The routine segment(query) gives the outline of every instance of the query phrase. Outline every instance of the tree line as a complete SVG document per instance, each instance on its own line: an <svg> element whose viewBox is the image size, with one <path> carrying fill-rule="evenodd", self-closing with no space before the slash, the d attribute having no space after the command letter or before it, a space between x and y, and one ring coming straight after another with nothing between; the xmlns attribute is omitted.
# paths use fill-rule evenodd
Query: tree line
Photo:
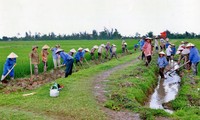
<svg viewBox="0 0 200 120"><path fill-rule="evenodd" d="M151 31L149 32L145 35L141 35L141 34L137 32L135 35L131 36L122 36L117 29L112 29L110 30L106 28L103 28L105 29L99 32L97 30L93 30L92 33L93 34L86 33L88 32L83 32L68 34L69 35L65 34L61 35L59 34L57 35L53 32L52 32L48 34L41 34L40 32L36 32L34 35L29 31L30 32L25 32L25 36L23 37L16 37L18 36L11 37L3 36L0 40L3 41L16 40L14 41L21 40L25 41L32 40L108 40L123 39L121 38L128 39L138 39L145 36L153 37L157 36ZM195 34L197 33L191 32L192 33L185 31L187 32L180 34L182 33L173 33L168 30L166 30L167 36L168 38L173 39L189 39L200 38L200 34Z"/></svg>

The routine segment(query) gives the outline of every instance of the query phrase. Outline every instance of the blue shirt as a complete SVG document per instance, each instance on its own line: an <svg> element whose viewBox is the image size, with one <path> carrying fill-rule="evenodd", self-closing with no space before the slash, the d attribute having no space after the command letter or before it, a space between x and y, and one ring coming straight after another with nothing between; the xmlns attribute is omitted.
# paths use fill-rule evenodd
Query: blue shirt
<svg viewBox="0 0 200 120"><path fill-rule="evenodd" d="M165 46L166 46L167 49L170 44L168 41Z"/></svg>
<svg viewBox="0 0 200 120"><path fill-rule="evenodd" d="M141 51L144 45L145 42L142 38L142 41L140 41L140 49Z"/></svg>
<svg viewBox="0 0 200 120"><path fill-rule="evenodd" d="M166 67L168 64L167 60L165 56L161 57L159 57L157 61L157 63L160 69L161 68Z"/></svg>
<svg viewBox="0 0 200 120"><path fill-rule="evenodd" d="M190 50L189 59L191 62L191 63L195 63L194 64L200 61L200 57L198 49L196 47L192 47Z"/></svg>
<svg viewBox="0 0 200 120"><path fill-rule="evenodd" d="M176 47L172 47L171 50L172 50L171 54L175 55L176 51Z"/></svg>
<svg viewBox="0 0 200 120"><path fill-rule="evenodd" d="M7 59L4 65L3 75L6 75L9 70L13 67L16 62L16 58L12 59L11 58L7 58ZM14 74L14 73L13 69L10 74L13 74L12 77Z"/></svg>
<svg viewBox="0 0 200 120"><path fill-rule="evenodd" d="M56 54L57 48L53 48L51 49L52 53L53 59L57 59L58 57Z"/></svg>
<svg viewBox="0 0 200 120"><path fill-rule="evenodd" d="M86 51L84 50L82 50L82 56L84 57Z"/></svg>
<svg viewBox="0 0 200 120"><path fill-rule="evenodd" d="M75 56L76 61L77 60L81 60L79 59L83 58L83 53L79 51L78 51Z"/></svg>
<svg viewBox="0 0 200 120"><path fill-rule="evenodd" d="M68 60L73 59L73 57L68 54L64 52L60 52L60 55L63 60L63 63L66 64Z"/></svg>

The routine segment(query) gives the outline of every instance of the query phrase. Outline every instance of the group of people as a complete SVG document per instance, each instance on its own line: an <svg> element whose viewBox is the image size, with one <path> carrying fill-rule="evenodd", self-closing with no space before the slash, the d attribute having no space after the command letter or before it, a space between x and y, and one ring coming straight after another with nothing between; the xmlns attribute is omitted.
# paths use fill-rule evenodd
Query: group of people
<svg viewBox="0 0 200 120"><path fill-rule="evenodd" d="M95 50L98 54L98 60L100 60L100 62L104 56L107 60L107 58L111 59L114 57L118 58L117 57L117 52L116 54L117 49L115 44L110 45L110 44L108 41L106 45L102 44L100 46L94 45L90 51L88 48L86 48L84 49L80 47L77 51L74 48L69 51L69 53L67 53L62 49L61 49L60 45L54 45L56 46L51 48L47 45L45 45L42 47L41 54L42 62L44 66L43 69L44 72L46 72L48 67L48 56L49 54L48 49L50 49L52 53L53 62L54 66L54 69L58 68L62 66L66 65L65 76L66 77L67 77L72 74L73 65L75 60L76 65L80 65L82 66L84 60L86 60L85 58L85 54L89 52L92 60L96 60L95 57ZM10 75L11 79L14 79L14 68L16 64L16 59L18 56L14 53L13 52L9 54L5 63L4 66L3 75L2 73L1 81L4 80L7 75ZM32 46L32 50L29 55L30 60L31 72L32 75L32 65L34 70L34 75L38 76L38 66L40 63L40 56L38 52L38 46ZM61 65L61 58L63 62ZM106 54L105 56L104 55L104 50Z"/></svg>
<svg viewBox="0 0 200 120"><path fill-rule="evenodd" d="M161 78L164 78L164 70L165 68L171 60L173 60L175 55L179 55L178 64L180 64L182 60L186 64L185 66L186 70L192 68L194 76L195 75L197 75L198 69L197 71L199 60L200 62L200 57L198 49L196 48L194 44L182 41L176 52L176 48L175 45L170 43L168 38L166 39L161 38L159 43L158 40L160 39L156 36L154 40L149 37L145 37L147 38L141 38L141 39L138 44L140 47L141 52L142 50L141 60L145 59L145 65L149 67L150 61L151 63L154 48L155 46L155 51L158 52L159 56L157 62L157 63L159 67L159 71ZM65 76L66 77L67 77L72 74L73 65L75 60L76 65L82 66L84 60L87 62L85 58L85 53L89 53L91 57L91 60L95 60L95 51L97 51L98 55L98 60L101 61L103 57L106 59L111 59L115 56L117 59L117 52L116 54L117 49L115 44L111 45L108 41L106 45L102 44L100 46L94 45L90 51L88 48L84 49L80 47L77 51L75 49L71 49L68 54L58 45L50 49L49 45L44 45L41 52L42 62L44 66L43 70L44 70L45 73L47 71L48 63L48 56L49 54L48 49L52 50L52 55L54 66L55 69L62 66L66 65ZM4 65L3 73L1 79L2 80L4 80L7 75L9 74L12 80L13 78L14 80L14 68L16 64L16 58L18 57L15 53L11 52L8 56L6 61ZM38 75L38 66L40 63L40 59L38 51L38 46L33 46L32 49L31 53L29 54L30 60L31 70L32 72L32 64L34 67L34 73L37 77ZM124 53L128 53L127 43L123 40L122 43L122 54ZM61 59L63 60L63 64L61 66ZM105 55L104 53L105 50Z"/></svg>
<svg viewBox="0 0 200 120"><path fill-rule="evenodd" d="M145 57L145 65L148 66L151 61L151 59L153 52L155 46L155 51L158 52L159 56L157 62L158 67L159 65L159 73L161 77L161 78L165 78L164 75L164 70L171 60L174 60L174 56L177 55L178 57L178 64L185 64L185 69L186 69L190 70L192 67L193 73L193 75L197 75L198 71L198 64L200 60L200 55L198 50L195 46L194 44L182 41L177 50L175 44L172 44L170 43L168 38L164 39L162 38L161 37L160 42L158 37L155 37L154 41L153 40L152 38L149 37L143 38L139 41L140 49L142 52L142 56L141 54L142 61ZM152 43L154 42L154 44Z"/></svg>

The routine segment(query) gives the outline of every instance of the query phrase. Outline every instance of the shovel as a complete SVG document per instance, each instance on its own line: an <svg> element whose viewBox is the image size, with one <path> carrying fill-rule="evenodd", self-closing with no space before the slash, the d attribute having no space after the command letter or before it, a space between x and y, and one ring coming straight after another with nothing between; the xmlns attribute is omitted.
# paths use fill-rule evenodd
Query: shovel
<svg viewBox="0 0 200 120"><path fill-rule="evenodd" d="M7 76L14 68L16 65L15 63L12 68L8 71L6 75L1 78L1 81L3 81Z"/></svg>
<svg viewBox="0 0 200 120"><path fill-rule="evenodd" d="M189 63L191 61L187 61L187 62L183 64L169 73L169 77L170 75L172 78L171 74L178 69Z"/></svg>

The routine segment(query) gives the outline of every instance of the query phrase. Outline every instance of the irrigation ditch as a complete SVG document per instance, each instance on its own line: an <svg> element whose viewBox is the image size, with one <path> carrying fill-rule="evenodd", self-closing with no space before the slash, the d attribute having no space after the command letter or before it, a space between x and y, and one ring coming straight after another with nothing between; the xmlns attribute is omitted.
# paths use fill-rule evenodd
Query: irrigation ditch
<svg viewBox="0 0 200 120"><path fill-rule="evenodd" d="M124 118L119 116L120 113L125 111L129 116L127 119L152 119L165 120L174 119L171 115L175 110L171 104L171 102L175 100L179 93L181 86L181 75L179 75L179 72L173 71L173 69L165 74L166 79L160 79L158 76L158 70L156 66L156 62L157 56L153 56L153 61L149 67L145 67L143 61L135 61L134 64L126 64L118 66L97 76L94 89L95 93L94 93L97 100L100 103L105 107L101 108L113 119ZM174 69L178 67L178 64L176 62L172 62L168 67L174 68ZM115 110L116 117L113 116ZM137 118L133 117L134 113ZM108 107L112 112L108 110Z"/></svg>

